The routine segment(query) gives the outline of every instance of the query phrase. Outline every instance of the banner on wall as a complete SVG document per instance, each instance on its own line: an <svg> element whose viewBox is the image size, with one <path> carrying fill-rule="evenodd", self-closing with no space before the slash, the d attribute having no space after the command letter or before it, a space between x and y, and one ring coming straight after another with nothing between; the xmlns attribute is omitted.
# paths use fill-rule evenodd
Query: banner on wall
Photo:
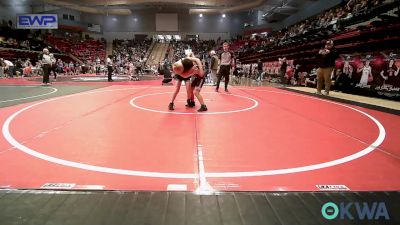
<svg viewBox="0 0 400 225"><path fill-rule="evenodd" d="M280 61L272 61L270 62L264 62L263 65L264 68L262 69L268 74L279 74L280 69L281 65L279 62ZM287 68L293 67L294 60L287 60Z"/></svg>
<svg viewBox="0 0 400 225"><path fill-rule="evenodd" d="M91 32L94 32L101 33L101 25L95 24L88 24L87 30Z"/></svg>
<svg viewBox="0 0 400 225"><path fill-rule="evenodd" d="M351 58L343 60L338 60L336 63L336 77L344 77L351 86L353 91L356 90L365 94L379 97L383 97L400 100L400 60L395 58L385 58L378 54L377 56L368 58L357 56L352 56Z"/></svg>
<svg viewBox="0 0 400 225"><path fill-rule="evenodd" d="M21 15L17 15L17 29L58 29L58 15L56 14L19 14Z"/></svg>

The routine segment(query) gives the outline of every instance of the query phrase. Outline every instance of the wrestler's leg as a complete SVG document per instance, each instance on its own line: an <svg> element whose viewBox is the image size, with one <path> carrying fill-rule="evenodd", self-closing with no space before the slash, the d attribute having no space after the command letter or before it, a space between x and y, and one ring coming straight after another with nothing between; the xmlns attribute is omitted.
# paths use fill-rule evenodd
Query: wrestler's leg
<svg viewBox="0 0 400 225"><path fill-rule="evenodd" d="M170 103L169 104L169 110L174 110L174 102L176 98L176 97L180 90L182 80L181 82L179 79L176 83L176 87L175 92L174 92Z"/></svg>

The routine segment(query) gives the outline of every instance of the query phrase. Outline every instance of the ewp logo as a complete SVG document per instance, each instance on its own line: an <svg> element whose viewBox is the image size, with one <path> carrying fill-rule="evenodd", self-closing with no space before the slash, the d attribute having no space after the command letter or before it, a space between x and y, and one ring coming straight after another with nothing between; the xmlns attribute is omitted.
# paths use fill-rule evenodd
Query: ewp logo
<svg viewBox="0 0 400 225"><path fill-rule="evenodd" d="M58 18L56 14L26 14L24 15L18 15L17 20L17 28L22 29L57 29L58 27Z"/></svg>
<svg viewBox="0 0 400 225"><path fill-rule="evenodd" d="M366 202L358 203L360 202L352 202L346 203L342 202L338 205L332 202L328 202L323 205L321 211L322 215L325 219L332 220L338 217L343 220L344 219L354 220L354 216L351 213L351 209L354 208L356 209L356 214L359 220L379 220L381 219L390 220L390 218L386 206L384 202L373 202L371 205Z"/></svg>

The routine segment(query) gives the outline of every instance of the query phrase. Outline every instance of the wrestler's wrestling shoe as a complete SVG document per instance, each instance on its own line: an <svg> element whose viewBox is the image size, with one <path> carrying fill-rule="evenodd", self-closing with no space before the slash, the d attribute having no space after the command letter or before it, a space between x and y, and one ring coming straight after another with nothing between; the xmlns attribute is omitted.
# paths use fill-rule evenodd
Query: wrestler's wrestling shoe
<svg viewBox="0 0 400 225"><path fill-rule="evenodd" d="M200 112L207 111L208 110L206 106L207 105L201 105L201 107L196 111Z"/></svg>
<svg viewBox="0 0 400 225"><path fill-rule="evenodd" d="M172 102L170 103L169 104L168 109L170 110L174 110L174 103Z"/></svg>
<svg viewBox="0 0 400 225"><path fill-rule="evenodd" d="M185 106L190 108L195 107L195 102L193 100L189 99L188 98L187 103Z"/></svg>

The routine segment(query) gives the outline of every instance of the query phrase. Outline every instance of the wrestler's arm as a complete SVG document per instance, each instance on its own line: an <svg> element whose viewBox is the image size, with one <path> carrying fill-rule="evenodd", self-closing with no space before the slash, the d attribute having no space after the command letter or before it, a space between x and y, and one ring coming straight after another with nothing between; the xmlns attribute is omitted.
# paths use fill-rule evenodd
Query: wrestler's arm
<svg viewBox="0 0 400 225"><path fill-rule="evenodd" d="M201 59L190 57L187 58L189 59L196 63L198 68L198 72L199 70L198 74L200 77L204 77L204 72L202 62L199 60Z"/></svg>

